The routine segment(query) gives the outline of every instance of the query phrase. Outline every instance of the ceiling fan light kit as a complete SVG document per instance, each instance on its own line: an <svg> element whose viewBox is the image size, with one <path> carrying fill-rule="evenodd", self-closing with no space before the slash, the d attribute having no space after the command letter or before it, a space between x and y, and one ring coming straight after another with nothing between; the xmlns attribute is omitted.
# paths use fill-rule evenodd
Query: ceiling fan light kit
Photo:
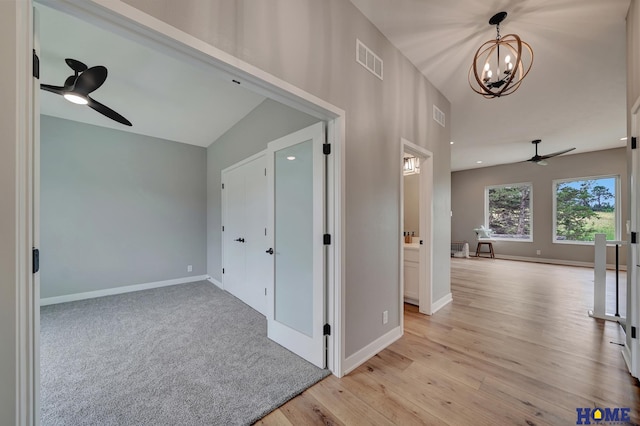
<svg viewBox="0 0 640 426"><path fill-rule="evenodd" d="M117 112L95 100L88 95L98 89L105 81L107 77L107 69L103 66L96 66L89 68L83 63L74 59L67 58L65 61L70 68L74 71L74 75L69 76L65 81L64 86L56 86L45 84L40 85L41 89L56 94L61 95L67 100L75 104L86 105L109 118L122 124L128 126L132 126L131 122Z"/></svg>
<svg viewBox="0 0 640 426"><path fill-rule="evenodd" d="M516 91L529 72L533 62L533 52L529 44L525 42L516 34L500 35L500 23L507 17L507 12L498 12L489 21L489 25L496 25L496 39L488 41L481 45L475 53L468 75L469 84L475 92L489 99L508 95Z"/></svg>

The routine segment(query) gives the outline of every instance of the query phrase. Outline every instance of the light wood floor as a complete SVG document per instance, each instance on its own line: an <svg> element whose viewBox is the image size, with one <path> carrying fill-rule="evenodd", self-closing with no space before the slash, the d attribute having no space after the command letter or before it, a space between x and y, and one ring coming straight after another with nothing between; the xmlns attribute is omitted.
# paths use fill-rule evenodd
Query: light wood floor
<svg viewBox="0 0 640 426"><path fill-rule="evenodd" d="M467 259L452 259L452 283L453 303L431 317L420 315L415 306L405 305L405 333L401 339L342 379L330 376L262 419L258 424L271 425L343 424L348 425L392 424L509 425L575 425L577 407L630 407L633 424L640 422L640 386L627 372L621 354L621 347L610 342L622 342L625 336L617 324L589 318L586 313L592 304L593 269L539 264L492 259Z"/></svg>

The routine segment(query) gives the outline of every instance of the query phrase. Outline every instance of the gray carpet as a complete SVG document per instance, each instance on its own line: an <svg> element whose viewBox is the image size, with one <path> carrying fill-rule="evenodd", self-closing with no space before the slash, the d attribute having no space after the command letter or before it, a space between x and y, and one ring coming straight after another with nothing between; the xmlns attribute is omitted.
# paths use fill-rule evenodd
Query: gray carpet
<svg viewBox="0 0 640 426"><path fill-rule="evenodd" d="M207 281L62 304L41 307L41 409L43 426L58 425L236 425L252 423L328 375L328 371L316 367L266 338L266 319L237 299Z"/></svg>

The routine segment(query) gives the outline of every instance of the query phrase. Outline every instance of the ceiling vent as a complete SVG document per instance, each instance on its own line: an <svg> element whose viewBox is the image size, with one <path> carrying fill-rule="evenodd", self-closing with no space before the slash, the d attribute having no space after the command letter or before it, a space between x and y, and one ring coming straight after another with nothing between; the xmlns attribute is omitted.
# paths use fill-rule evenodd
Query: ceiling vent
<svg viewBox="0 0 640 426"><path fill-rule="evenodd" d="M433 109L433 119L439 124L443 127L446 127L445 121L446 119L445 113L436 106L434 104Z"/></svg>
<svg viewBox="0 0 640 426"><path fill-rule="evenodd" d="M374 53L358 39L356 39L356 61L359 63L372 73L382 80L383 78L383 61Z"/></svg>

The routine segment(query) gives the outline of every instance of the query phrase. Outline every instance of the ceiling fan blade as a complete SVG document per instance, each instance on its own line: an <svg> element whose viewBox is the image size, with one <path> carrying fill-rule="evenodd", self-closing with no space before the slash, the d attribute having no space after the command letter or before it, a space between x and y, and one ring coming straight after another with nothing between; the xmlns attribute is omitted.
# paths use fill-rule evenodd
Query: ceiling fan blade
<svg viewBox="0 0 640 426"><path fill-rule="evenodd" d="M107 77L107 69L103 66L96 66L86 70L79 75L75 82L74 91L84 95L87 95L97 89L103 84Z"/></svg>
<svg viewBox="0 0 640 426"><path fill-rule="evenodd" d="M66 90L65 87L56 86L44 84L41 84L40 87L43 90L51 92L56 94L63 95L64 91Z"/></svg>
<svg viewBox="0 0 640 426"><path fill-rule="evenodd" d="M541 160L547 159L553 157L564 154L571 151L575 150L577 148L573 147L575 148L571 148L553 153L541 156L540 157Z"/></svg>
<svg viewBox="0 0 640 426"><path fill-rule="evenodd" d="M65 61L68 66L77 73L85 72L88 68L85 64L77 60L69 58L66 58Z"/></svg>
<svg viewBox="0 0 640 426"><path fill-rule="evenodd" d="M93 99L87 96L88 106L93 109L111 119L120 123L127 126L132 126L132 123L124 117L108 107Z"/></svg>

